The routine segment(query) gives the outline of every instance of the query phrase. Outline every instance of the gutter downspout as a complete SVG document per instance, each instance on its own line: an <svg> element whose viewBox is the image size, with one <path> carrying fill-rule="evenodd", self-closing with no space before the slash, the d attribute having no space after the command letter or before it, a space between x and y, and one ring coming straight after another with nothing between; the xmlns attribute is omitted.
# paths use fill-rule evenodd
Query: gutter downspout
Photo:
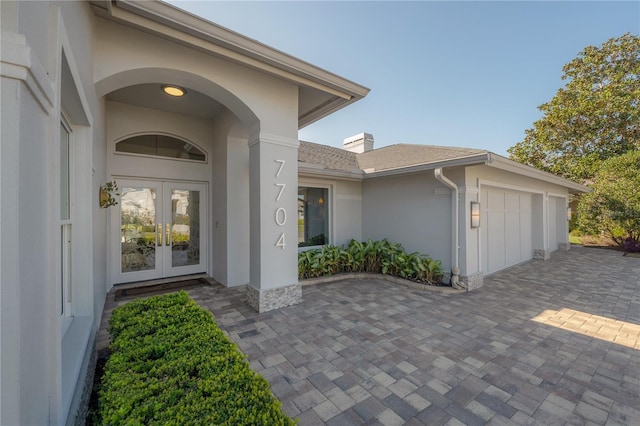
<svg viewBox="0 0 640 426"><path fill-rule="evenodd" d="M436 168L434 171L434 175L437 180L453 190L452 195L452 209L453 213L452 228L452 249L451 256L452 254L451 283L454 288L458 288L459 277L460 271L458 263L459 261L459 190L456 184L445 176L443 174L442 168Z"/></svg>

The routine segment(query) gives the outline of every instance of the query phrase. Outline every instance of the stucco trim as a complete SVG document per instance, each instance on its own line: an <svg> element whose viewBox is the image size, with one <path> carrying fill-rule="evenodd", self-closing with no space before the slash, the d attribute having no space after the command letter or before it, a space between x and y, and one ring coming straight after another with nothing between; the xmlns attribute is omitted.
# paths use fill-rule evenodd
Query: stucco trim
<svg viewBox="0 0 640 426"><path fill-rule="evenodd" d="M255 134L255 133L248 139L248 144L249 148L260 143L264 143L281 146L298 148L300 143L298 139L294 138L285 137L283 136L265 133Z"/></svg>
<svg viewBox="0 0 640 426"><path fill-rule="evenodd" d="M478 181L478 193L482 190L482 186L490 186L496 188L504 189L522 192L533 194L537 194L546 195L545 191L541 190L538 190L527 187L516 185L509 184L501 182L493 181L480 178Z"/></svg>
<svg viewBox="0 0 640 426"><path fill-rule="evenodd" d="M28 89L44 112L48 114L53 110L54 104L55 92L53 84L48 77L44 68L38 59L32 52L24 35L17 33L3 31L1 36L0 45L0 76L3 78L9 78L23 81Z"/></svg>
<svg viewBox="0 0 640 426"><path fill-rule="evenodd" d="M93 2L94 12L98 16L143 30L196 49L281 78L299 85L306 86L335 96L330 102L322 103L299 118L298 128L306 126L366 96L370 89L249 38L166 3L154 1L144 1L115 0L108 8L101 7L99 3Z"/></svg>
<svg viewBox="0 0 640 426"><path fill-rule="evenodd" d="M540 180L558 185L568 188L570 192L576 194L589 192L592 190L585 186L555 175L517 162L498 155L493 153L489 153L489 160L487 163L488 166Z"/></svg>

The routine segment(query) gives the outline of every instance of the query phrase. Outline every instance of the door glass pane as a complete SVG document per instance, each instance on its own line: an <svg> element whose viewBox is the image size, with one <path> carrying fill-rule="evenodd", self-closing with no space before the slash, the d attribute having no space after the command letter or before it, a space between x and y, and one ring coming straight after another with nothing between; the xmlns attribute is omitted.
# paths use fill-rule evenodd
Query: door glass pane
<svg viewBox="0 0 640 426"><path fill-rule="evenodd" d="M142 271L155 269L156 263L156 204L156 192L154 188L138 188L124 187L121 191L121 231L120 235L121 241L121 269L123 273L127 272Z"/></svg>
<svg viewBox="0 0 640 426"><path fill-rule="evenodd" d="M181 190L171 189L171 208L172 212L171 233L172 261L172 267L192 265L196 265L200 263L200 196L199 191Z"/></svg>

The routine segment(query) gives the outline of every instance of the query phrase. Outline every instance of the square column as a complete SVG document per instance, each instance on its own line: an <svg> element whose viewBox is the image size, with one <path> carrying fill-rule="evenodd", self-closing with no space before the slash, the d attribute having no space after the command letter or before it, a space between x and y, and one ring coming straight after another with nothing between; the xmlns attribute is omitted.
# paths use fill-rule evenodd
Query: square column
<svg viewBox="0 0 640 426"><path fill-rule="evenodd" d="M297 252L297 226L298 140L275 135L261 133L253 135L249 140L250 164L250 281L247 288L248 304L260 313L300 303L302 299L301 285L298 283Z"/></svg>
<svg viewBox="0 0 640 426"><path fill-rule="evenodd" d="M546 260L550 258L550 254L548 238L548 206L549 198L547 194L533 194L533 201L532 210L533 218L533 237L534 259L539 260Z"/></svg>

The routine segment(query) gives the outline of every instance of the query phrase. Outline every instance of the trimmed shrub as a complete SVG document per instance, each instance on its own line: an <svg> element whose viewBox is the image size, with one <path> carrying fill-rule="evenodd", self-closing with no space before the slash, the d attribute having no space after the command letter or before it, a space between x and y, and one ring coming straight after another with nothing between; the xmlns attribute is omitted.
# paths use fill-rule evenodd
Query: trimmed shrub
<svg viewBox="0 0 640 426"><path fill-rule="evenodd" d="M361 272L378 273L396 276L417 282L434 285L438 284L443 275L440 261L432 259L426 255L418 253L407 253L399 243L391 243L386 239L379 241L369 240L363 243L352 239L347 247L327 245L320 248L300 252L298 258L299 279L321 277L343 272Z"/></svg>
<svg viewBox="0 0 640 426"><path fill-rule="evenodd" d="M173 425L292 425L297 424L282 412L281 403L274 397L266 380L251 370L244 356L216 325L210 312L201 308L183 292L136 300L114 310L110 319L111 347L112 353L106 364L99 396L98 418L101 424L118 425L152 424Z"/></svg>

